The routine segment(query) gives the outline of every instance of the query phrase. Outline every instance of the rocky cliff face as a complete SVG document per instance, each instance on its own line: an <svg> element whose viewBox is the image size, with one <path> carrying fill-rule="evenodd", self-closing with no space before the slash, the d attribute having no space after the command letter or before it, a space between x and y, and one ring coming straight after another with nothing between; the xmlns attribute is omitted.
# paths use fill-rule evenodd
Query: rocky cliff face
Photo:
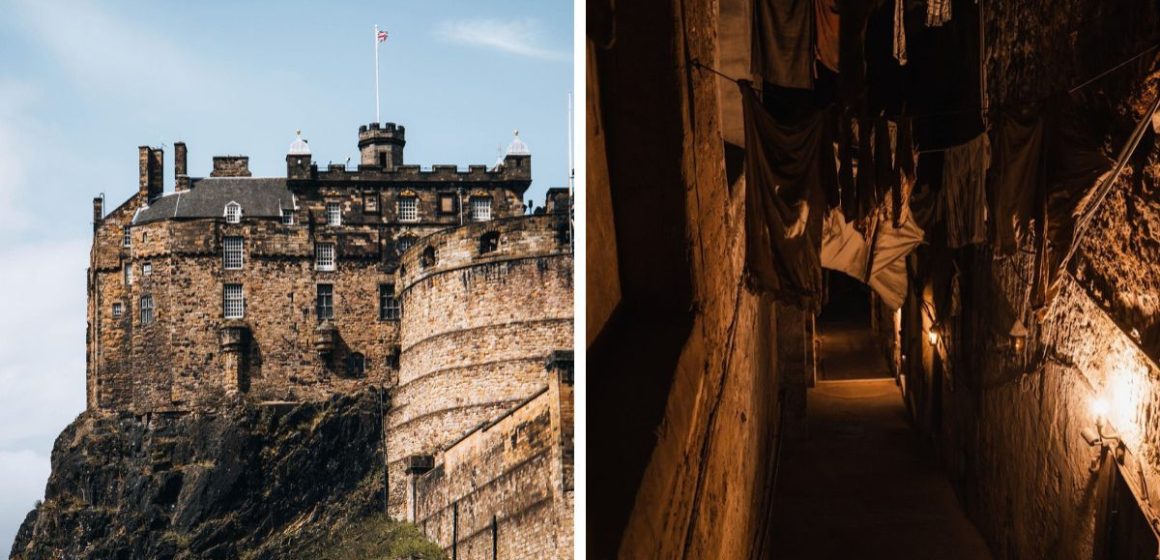
<svg viewBox="0 0 1160 560"><path fill-rule="evenodd" d="M86 411L58 437L55 445L45 501L28 515L10 553L13 559L73 558L143 559L292 558L304 556L306 550L383 507L382 435L379 397L372 390L315 403L236 404L211 414L137 416Z"/></svg>

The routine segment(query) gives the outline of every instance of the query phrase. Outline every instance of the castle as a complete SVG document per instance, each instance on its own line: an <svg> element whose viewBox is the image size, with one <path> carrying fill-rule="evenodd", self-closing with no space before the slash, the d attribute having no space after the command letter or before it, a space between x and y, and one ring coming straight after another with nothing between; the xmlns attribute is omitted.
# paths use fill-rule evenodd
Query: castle
<svg viewBox="0 0 1160 560"><path fill-rule="evenodd" d="M530 214L523 197L531 182L531 155L518 135L494 167L435 165L429 170L404 163L405 129L390 122L359 127L360 164L353 170L340 163L320 170L301 134L287 149L285 178L253 178L246 156L216 156L209 178L189 177L185 143L174 144L175 191L164 193L163 150L140 146L138 192L106 215L103 196L93 200L94 237L88 279L87 398L88 409L139 414L211 412L224 403L240 400L257 405L318 400L368 387L386 389L385 447L390 515L418 523L455 558L571 557L573 268L569 192L550 188L544 206Z"/></svg>

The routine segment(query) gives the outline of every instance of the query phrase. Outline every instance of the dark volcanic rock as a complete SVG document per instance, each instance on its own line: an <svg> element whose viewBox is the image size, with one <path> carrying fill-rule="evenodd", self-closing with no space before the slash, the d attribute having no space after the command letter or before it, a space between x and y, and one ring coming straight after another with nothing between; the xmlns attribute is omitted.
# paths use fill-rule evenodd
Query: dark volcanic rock
<svg viewBox="0 0 1160 560"><path fill-rule="evenodd" d="M383 501L382 431L378 396L372 391L316 403L248 405L237 404L214 414L135 415L85 412L56 439L45 502L25 518L10 554L13 559L83 558L102 559L256 559L293 557L315 539L332 533L338 527L381 509Z"/></svg>

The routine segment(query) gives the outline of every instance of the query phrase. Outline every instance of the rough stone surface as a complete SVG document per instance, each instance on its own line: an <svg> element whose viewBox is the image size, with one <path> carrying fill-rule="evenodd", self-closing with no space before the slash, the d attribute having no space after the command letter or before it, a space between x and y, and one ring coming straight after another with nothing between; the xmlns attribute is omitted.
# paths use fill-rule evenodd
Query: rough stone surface
<svg viewBox="0 0 1160 560"><path fill-rule="evenodd" d="M28 516L12 549L12 559L89 558L130 559L293 558L319 535L330 534L344 523L382 510L383 472L379 399L372 391L357 395L298 405L236 405L215 414L155 414L140 416L95 410L85 412L59 436L53 452L53 470L43 504Z"/></svg>

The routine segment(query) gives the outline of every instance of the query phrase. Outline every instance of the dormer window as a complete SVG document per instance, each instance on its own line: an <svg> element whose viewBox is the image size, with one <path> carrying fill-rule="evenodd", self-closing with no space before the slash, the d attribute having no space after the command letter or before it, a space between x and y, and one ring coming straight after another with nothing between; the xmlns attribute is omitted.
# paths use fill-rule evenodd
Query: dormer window
<svg viewBox="0 0 1160 560"><path fill-rule="evenodd" d="M326 206L326 213L327 225L332 226L340 226L342 217L341 204L337 203L328 203Z"/></svg>
<svg viewBox="0 0 1160 560"><path fill-rule="evenodd" d="M408 196L399 198L398 205L399 222L418 222L418 201L417 197L411 196Z"/></svg>
<svg viewBox="0 0 1160 560"><path fill-rule="evenodd" d="M283 209L281 212L281 221L283 225L294 225L294 211L291 209Z"/></svg>
<svg viewBox="0 0 1160 560"><path fill-rule="evenodd" d="M224 214L227 223L234 224L240 223L242 211L240 204L232 201L226 204Z"/></svg>

